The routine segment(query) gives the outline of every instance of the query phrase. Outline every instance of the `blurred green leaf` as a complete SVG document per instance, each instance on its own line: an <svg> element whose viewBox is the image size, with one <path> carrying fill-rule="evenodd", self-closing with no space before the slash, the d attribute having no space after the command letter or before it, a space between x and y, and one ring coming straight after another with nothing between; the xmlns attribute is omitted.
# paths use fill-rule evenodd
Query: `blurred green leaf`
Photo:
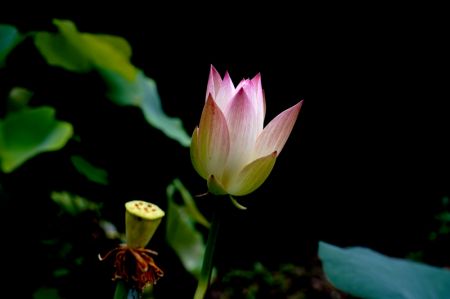
<svg viewBox="0 0 450 299"><path fill-rule="evenodd" d="M88 200L80 196L71 194L67 192L52 192L51 195L52 200L61 207L64 211L73 216L75 216L85 211L93 211L98 212L101 206L97 203Z"/></svg>
<svg viewBox="0 0 450 299"><path fill-rule="evenodd" d="M96 183L104 185L108 185L108 172L103 169L94 166L90 163L80 156L73 156L72 155L71 160L75 168L83 175L89 180Z"/></svg>
<svg viewBox="0 0 450 299"><path fill-rule="evenodd" d="M29 100L33 97L33 92L25 88L21 87L13 87L9 93L8 98L8 111L17 111L25 109L27 109Z"/></svg>
<svg viewBox="0 0 450 299"><path fill-rule="evenodd" d="M444 197L442 200L443 209L446 209L435 216L435 218L439 223L439 228L431 232L429 236L429 240L434 241L438 240L438 238L443 237L444 237L450 233L450 213L448 210L448 197Z"/></svg>
<svg viewBox="0 0 450 299"><path fill-rule="evenodd" d="M352 295L363 298L380 299L390 298L391 299L407 299L450 298L450 271L410 261L385 256L366 248L356 247L344 249L322 242L319 243L319 256L322 261L326 275L331 282L339 289Z"/></svg>
<svg viewBox="0 0 450 299"><path fill-rule="evenodd" d="M210 224L209 222L198 209L192 196L190 193L184 186L178 178L173 181L173 185L175 188L180 194L183 200L184 206L184 207L186 211L194 221L202 225L206 228L210 229Z"/></svg>
<svg viewBox="0 0 450 299"><path fill-rule="evenodd" d="M429 235L429 240L433 241L437 239L438 235L438 233L436 232L431 232Z"/></svg>
<svg viewBox="0 0 450 299"><path fill-rule="evenodd" d="M177 141L182 145L186 147L190 147L190 137L186 132L183 127L181 119L167 116L162 109L161 100L158 93L155 81L145 76L143 72L139 71L135 81L129 81L111 71L102 71L101 73L109 87L108 97L116 103L120 105L132 105L141 108L148 123L160 130L169 137Z"/></svg>
<svg viewBox="0 0 450 299"><path fill-rule="evenodd" d="M58 293L58 290L54 288L50 288L42 287L35 291L33 295L33 299L59 299L61 298Z"/></svg>
<svg viewBox="0 0 450 299"><path fill-rule="evenodd" d="M23 38L16 28L15 27L10 25L0 24L0 67L2 67L6 58L8 55L17 44L21 42Z"/></svg>
<svg viewBox="0 0 450 299"><path fill-rule="evenodd" d="M35 35L35 45L46 60L48 64L61 67L71 71L83 73L88 72L94 69L103 70L109 70L120 75L127 80L131 81L135 80L137 74L137 70L130 62L131 52L131 48L125 39L115 36L96 34L80 33L73 22L65 20L54 20L53 23L59 29L59 33L39 32Z"/></svg>
<svg viewBox="0 0 450 299"><path fill-rule="evenodd" d="M120 234L114 224L108 221L104 220L100 220L99 223L99 225L105 234L107 238L114 240L115 239L120 239Z"/></svg>
<svg viewBox="0 0 450 299"><path fill-rule="evenodd" d="M69 275L70 272L69 269L65 268L58 268L54 270L53 273L52 273L55 278L57 278Z"/></svg>
<svg viewBox="0 0 450 299"><path fill-rule="evenodd" d="M446 211L441 213L436 217L436 218L442 222L447 223L449 223L450 221L450 212Z"/></svg>
<svg viewBox="0 0 450 299"><path fill-rule="evenodd" d="M61 67L71 71L83 73L96 69L102 75L109 88L108 97L119 105L133 105L141 108L147 121L154 127L160 130L168 136L186 147L190 146L190 137L184 129L180 119L168 116L164 113L154 80L147 77L130 63L130 59L132 52L131 47L125 39L116 36L97 34L80 33L72 22L65 20L54 20L54 24L58 27L59 33L39 32L35 35L35 45L49 64Z"/></svg>
<svg viewBox="0 0 450 299"><path fill-rule="evenodd" d="M132 49L128 42L123 38L121 37L111 35L99 34L95 34L95 37L99 40L106 44L110 45L116 51L122 55L125 59L130 60L132 55Z"/></svg>
<svg viewBox="0 0 450 299"><path fill-rule="evenodd" d="M192 209L184 205L178 205L174 200L175 191L181 192L179 188L181 183L177 184L172 182L167 189L168 204L167 213L166 238L167 242L174 250L177 254L186 270L198 278L200 275L205 247L205 243L202 236L199 231L196 230L195 225L196 221L189 210ZM188 192L183 186L182 188L183 192Z"/></svg>
<svg viewBox="0 0 450 299"><path fill-rule="evenodd" d="M1 169L5 172L10 172L32 157L40 153L50 151L55 151L62 148L73 134L73 129L70 123L55 120L55 110L50 107L39 107L8 114L4 120L0 120L0 159Z"/></svg>

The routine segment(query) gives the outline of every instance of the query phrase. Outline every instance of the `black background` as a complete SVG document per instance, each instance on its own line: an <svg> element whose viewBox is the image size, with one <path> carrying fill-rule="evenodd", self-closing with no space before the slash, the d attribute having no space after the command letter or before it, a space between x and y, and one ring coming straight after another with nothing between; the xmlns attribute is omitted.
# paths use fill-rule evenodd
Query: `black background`
<svg viewBox="0 0 450 299"><path fill-rule="evenodd" d="M260 189L240 201L250 209L241 212L230 207L220 235L217 262L223 269L251 265L255 260L270 264L286 262L301 263L315 255L318 239L342 246L356 245L367 246L389 255L404 256L407 252L421 249L435 223L433 217L439 210L441 198L450 194L449 155L449 115L443 55L445 48L438 30L441 26L439 19L425 20L420 15L386 14L370 14L365 10L356 15L321 14L318 10L313 16L305 12L272 21L266 14L247 19L237 12L225 20L206 15L198 25L192 17L174 17L156 21L151 18L82 17L75 15L55 15L73 20L81 31L119 35L127 39L133 48L132 62L156 81L167 114L181 118L187 131L191 132L199 122L210 65L214 65L223 76L227 69L236 85L242 78L261 73L267 101L266 123L279 113L303 98L304 103L296 125L271 175ZM139 111L132 108L119 108L106 101L98 103L91 98L102 89L94 85L67 90L66 81L83 86L88 82L54 69L46 82L35 73L16 75L20 79L36 86L43 83L52 84L52 92L40 95L59 109L61 119L71 120L80 135L92 133L79 151L107 168L112 176L113 187L105 190L74 180L67 184L63 165L53 165L43 178L32 176L36 186L55 184L61 188L72 188L106 201L103 197L112 197L107 207L116 207L115 203L143 197L164 204L166 186L175 177L179 177L194 195L206 192L206 184L190 166L189 151L145 124ZM14 24L23 30L53 30L50 17L11 18L4 22ZM4 179L18 185L18 179L29 178L26 167ZM47 156L30 162L45 166L51 159ZM199 205L208 210L207 198L198 198ZM117 212L105 211L107 217L120 219ZM33 191L21 189L25 197ZM32 202L35 208L46 207ZM38 56L29 58L31 64Z"/></svg>

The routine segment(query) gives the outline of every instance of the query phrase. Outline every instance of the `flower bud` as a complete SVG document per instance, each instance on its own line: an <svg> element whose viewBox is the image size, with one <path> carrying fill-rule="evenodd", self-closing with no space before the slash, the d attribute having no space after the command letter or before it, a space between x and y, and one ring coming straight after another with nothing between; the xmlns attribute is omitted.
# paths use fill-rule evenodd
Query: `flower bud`
<svg viewBox="0 0 450 299"><path fill-rule="evenodd" d="M235 87L228 73L222 78L212 65L208 84L205 103L198 127L193 131L190 153L194 169L207 181L209 193L220 195L229 194L235 196L242 196L250 193L260 187L270 174L279 155L290 135L298 116L302 103L302 101L282 112L264 127L264 122L266 107L260 74L256 75L253 79L244 79Z"/></svg>

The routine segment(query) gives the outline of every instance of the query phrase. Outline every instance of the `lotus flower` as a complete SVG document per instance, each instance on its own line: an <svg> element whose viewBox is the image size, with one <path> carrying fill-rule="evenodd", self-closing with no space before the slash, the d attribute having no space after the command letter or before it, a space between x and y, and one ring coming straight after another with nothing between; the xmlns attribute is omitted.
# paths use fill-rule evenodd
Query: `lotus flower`
<svg viewBox="0 0 450 299"><path fill-rule="evenodd" d="M265 99L261 83L261 77L259 73L252 79L243 79L235 88L228 73L222 79L215 68L211 66L206 96L206 101L202 113L199 126L194 129L190 150L192 163L195 169L203 178L207 180L209 192L219 195L226 194L240 196L248 194L257 189L268 177L294 126L301 107L302 101L282 112L264 127L265 109Z"/></svg>

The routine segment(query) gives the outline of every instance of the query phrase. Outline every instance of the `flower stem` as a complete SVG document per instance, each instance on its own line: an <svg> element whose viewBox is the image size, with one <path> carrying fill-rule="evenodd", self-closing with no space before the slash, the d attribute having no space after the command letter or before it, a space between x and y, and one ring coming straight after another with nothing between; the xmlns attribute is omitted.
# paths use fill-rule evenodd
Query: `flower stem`
<svg viewBox="0 0 450 299"><path fill-rule="evenodd" d="M120 281L119 281L116 286L115 294L114 295L114 299L140 299L141 297L141 292L140 292L136 289L127 287L124 282Z"/></svg>
<svg viewBox="0 0 450 299"><path fill-rule="evenodd" d="M204 256L203 261L202 268L197 288L193 299L203 299L209 286L210 279L213 267L213 259L215 247L219 229L220 223L220 213L218 208L215 213L213 217L211 227L209 232L208 239Z"/></svg>

